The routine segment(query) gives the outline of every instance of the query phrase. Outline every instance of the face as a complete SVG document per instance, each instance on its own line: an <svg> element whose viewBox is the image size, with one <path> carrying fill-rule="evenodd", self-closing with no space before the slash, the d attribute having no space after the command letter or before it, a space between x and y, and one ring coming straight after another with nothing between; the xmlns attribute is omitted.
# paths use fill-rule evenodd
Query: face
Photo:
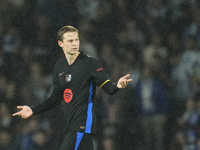
<svg viewBox="0 0 200 150"><path fill-rule="evenodd" d="M79 40L78 33L76 32L68 32L64 34L63 37L63 41L58 41L59 46L61 47L66 55L73 55L77 53L78 53L79 49L80 42Z"/></svg>

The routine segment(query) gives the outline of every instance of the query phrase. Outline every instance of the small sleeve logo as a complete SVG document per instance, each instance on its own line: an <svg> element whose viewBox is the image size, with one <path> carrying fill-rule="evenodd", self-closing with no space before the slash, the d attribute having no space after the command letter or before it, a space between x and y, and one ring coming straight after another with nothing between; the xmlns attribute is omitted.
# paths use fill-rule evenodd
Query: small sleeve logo
<svg viewBox="0 0 200 150"><path fill-rule="evenodd" d="M59 73L59 76L61 76L66 72L61 72L63 73Z"/></svg>
<svg viewBox="0 0 200 150"><path fill-rule="evenodd" d="M99 68L98 70L97 68L97 72L101 70L103 70L103 68Z"/></svg>

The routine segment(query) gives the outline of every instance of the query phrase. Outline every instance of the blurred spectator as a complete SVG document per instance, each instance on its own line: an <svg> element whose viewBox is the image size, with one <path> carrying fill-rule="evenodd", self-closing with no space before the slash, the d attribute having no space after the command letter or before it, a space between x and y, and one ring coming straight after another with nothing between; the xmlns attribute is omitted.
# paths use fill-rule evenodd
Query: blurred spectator
<svg viewBox="0 0 200 150"><path fill-rule="evenodd" d="M168 53L166 48L163 44L162 42L162 38L160 34L158 33L156 33L152 35L152 38L151 43L146 46L143 51L143 59L144 63L148 64L152 64L151 63L153 60L155 55L161 56L159 57L163 60L167 58Z"/></svg>
<svg viewBox="0 0 200 150"><path fill-rule="evenodd" d="M3 71L5 71L4 68L5 70L5 65L3 53L0 49L0 71L1 69L0 74L6 73Z"/></svg>
<svg viewBox="0 0 200 150"><path fill-rule="evenodd" d="M200 120L200 115L195 106L196 104L194 100L192 99L187 99L185 106L185 110L182 116L177 120L178 122L178 127L183 130L186 134L185 136L186 138L186 143L188 146L192 146L195 147L195 146L197 142L198 131L198 127ZM195 150L194 147L192 150Z"/></svg>
<svg viewBox="0 0 200 150"><path fill-rule="evenodd" d="M64 25L67 25L76 24L79 19L79 15L77 11L77 8L76 1L72 0L68 0L66 3L66 0L57 0L55 1L51 1L51 2L48 8L45 7L48 5L44 5L44 7L47 11L46 14L48 14L50 16L51 22L52 27L56 30L55 33L56 34L58 29ZM48 2L49 4L49 1Z"/></svg>
<svg viewBox="0 0 200 150"><path fill-rule="evenodd" d="M13 60L19 65L16 65L16 69L15 73L17 73L17 76L13 79L17 78L18 83L21 85L26 84L24 83L28 82L29 66L33 61L34 57L33 59L33 51L31 45L27 44L25 44L21 46L20 51L18 55L18 59L16 60L17 59Z"/></svg>
<svg viewBox="0 0 200 150"><path fill-rule="evenodd" d="M5 54L5 56L8 60L12 55L12 54L17 53L19 50L19 48L21 44L21 37L19 35L19 31L17 27L13 26L8 26L7 32L4 35L2 41L2 50Z"/></svg>
<svg viewBox="0 0 200 150"><path fill-rule="evenodd" d="M140 120L139 123L142 129L143 136L144 140L144 149L153 150L164 150L164 139L165 135L164 128L167 120L168 110L168 99L167 95L166 90L162 82L157 79L154 78L153 73L150 66L146 65L145 65L143 69L139 80L135 88L136 92L136 97Z"/></svg>
<svg viewBox="0 0 200 150"><path fill-rule="evenodd" d="M55 150L56 148L54 144L53 146L54 142L53 144L51 140L50 142L50 138L47 133L43 130L39 130L35 131L35 132L33 136L33 142L34 142L30 149L31 150Z"/></svg>
<svg viewBox="0 0 200 150"><path fill-rule="evenodd" d="M107 115L106 123L114 126L118 124L119 124L120 119L119 118L119 105L117 102L114 104L108 104L107 106L108 110Z"/></svg>
<svg viewBox="0 0 200 150"><path fill-rule="evenodd" d="M197 75L193 75L190 79L190 88L191 94L190 92L190 97L196 98L200 93L200 80Z"/></svg>
<svg viewBox="0 0 200 150"><path fill-rule="evenodd" d="M53 36L53 29L51 25L50 27L50 20L49 16L41 13L35 13L34 16L35 21L33 22L37 23L35 25L35 30L34 37L32 43L32 52L33 56L32 56L34 60L41 63L46 68L43 68L45 72L48 72L51 65L55 63L51 58L56 56L52 54L56 54L55 50L53 49L55 44L57 44L58 43L54 40L55 36Z"/></svg>
<svg viewBox="0 0 200 150"><path fill-rule="evenodd" d="M5 129L0 129L0 150L15 150L15 146L13 142L13 138L12 134L9 130Z"/></svg>
<svg viewBox="0 0 200 150"><path fill-rule="evenodd" d="M96 17L97 9L98 6L100 2L99 0L76 0L76 3L79 15L83 18L85 18L89 20L91 20L95 18Z"/></svg>
<svg viewBox="0 0 200 150"><path fill-rule="evenodd" d="M119 58L118 58L114 52L114 48L112 44L110 43L104 42L102 45L101 49L100 50L100 56L99 56L103 66L105 69L107 74L108 73L110 75L112 70L111 70L115 65L118 66L120 62ZM108 60L110 61L107 61Z"/></svg>
<svg viewBox="0 0 200 150"><path fill-rule="evenodd" d="M80 47L80 51L84 52L84 53L89 55L90 56L95 58L98 59L98 55L97 50L93 44L93 43L90 42L88 38L87 34L80 34L80 39L81 43Z"/></svg>
<svg viewBox="0 0 200 150"><path fill-rule="evenodd" d="M22 101L21 101L18 93L17 84L16 82L12 80L8 80L6 84L7 84L5 88L5 93L4 95L5 101L9 106L13 111L14 106L15 107L17 107L15 106L21 104Z"/></svg>
<svg viewBox="0 0 200 150"><path fill-rule="evenodd" d="M168 36L167 37L165 42L166 44L167 50L168 48L168 53L169 53L166 61L166 65L167 69L166 67L167 74L170 80L171 80L172 73L174 68L180 63L181 57L183 50L181 45L180 36L178 33L173 31L174 32L169 32ZM173 83L173 82L171 82L169 83L168 84L172 89Z"/></svg>
<svg viewBox="0 0 200 150"><path fill-rule="evenodd" d="M172 140L172 141L169 147L170 150L185 150L186 149L187 150L187 142L186 137L184 133L185 132L179 131L177 131L177 132Z"/></svg>
<svg viewBox="0 0 200 150"><path fill-rule="evenodd" d="M32 137L34 134L39 128L40 124L39 125L39 120L37 118L33 117L34 118L28 119L26 123L20 124L21 131L15 138L15 150L30 150L30 149L33 144L33 139Z"/></svg>
<svg viewBox="0 0 200 150"><path fill-rule="evenodd" d="M4 27L6 28L14 23L12 22L14 18L14 14L16 11L12 4L7 0L1 0L0 3L0 18L1 18L3 23L7 26Z"/></svg>
<svg viewBox="0 0 200 150"><path fill-rule="evenodd" d="M139 23L141 30L144 34L145 43L143 44L150 44L152 41L152 36L158 32L160 31L156 28L154 27L157 27L156 23L156 19L154 18L149 14L147 14L146 16L145 14L143 21L142 19L140 25ZM144 59L143 57L142 60Z"/></svg>
<svg viewBox="0 0 200 150"><path fill-rule="evenodd" d="M173 32L169 32L165 42L169 53L168 57L169 56L173 57L173 55L179 54L179 55L183 52L181 43L180 38L180 34L179 36L178 32L172 31Z"/></svg>
<svg viewBox="0 0 200 150"><path fill-rule="evenodd" d="M103 144L101 145L103 145L103 149L106 150L117 150L117 147L116 147L114 139L116 138L112 137L107 136L107 138L106 136L103 140Z"/></svg>
<svg viewBox="0 0 200 150"><path fill-rule="evenodd" d="M18 79L19 77L15 75L18 73L18 65L20 65L19 59L18 56L21 44L21 38L19 33L19 29L17 27L13 26L8 26L8 28L5 33L2 39L2 49L4 60L6 66L5 70L5 74L9 77L15 80L20 80Z"/></svg>
<svg viewBox="0 0 200 150"><path fill-rule="evenodd" d="M24 3L25 0L15 0L17 1L8 0L10 4L13 4L11 5L19 9Z"/></svg>
<svg viewBox="0 0 200 150"><path fill-rule="evenodd" d="M175 30L173 31L179 31L177 32L181 35L183 35L184 31L185 30L186 30L193 19L193 11L191 5L188 3L191 1L178 1L174 2L176 1L172 1L170 2L174 3L174 8L172 3L173 10L173 14L172 18L174 18L173 23L169 26ZM183 40L183 38L179 39L182 40ZM177 2L179 3L176 3Z"/></svg>
<svg viewBox="0 0 200 150"><path fill-rule="evenodd" d="M130 10L129 8L128 10L129 6L129 1L127 0L122 0L124 1L118 0L114 3L112 3L114 13L116 16L118 29L122 28L124 24L123 22L129 18L135 17L134 16L134 14L130 14L131 11Z"/></svg>
<svg viewBox="0 0 200 150"><path fill-rule="evenodd" d="M186 71L186 73L190 76L195 73L196 70L200 63L200 60L198 59L200 56L199 45L198 47L197 39L195 37L191 37L186 41L185 45L186 43L185 47L185 51L183 53L182 60L183 66L182 66Z"/></svg>
<svg viewBox="0 0 200 150"><path fill-rule="evenodd" d="M164 0L149 0L148 3L147 13L148 13L154 18L159 20L160 21L166 17L165 14L166 16L166 5L164 5Z"/></svg>
<svg viewBox="0 0 200 150"><path fill-rule="evenodd" d="M25 44L31 44L33 41L35 29L35 23L33 17L34 19L34 14L35 10L32 8L34 8L33 1L29 0L23 0L23 3L21 3L20 8L17 9L15 14L14 23L13 23L19 30L21 38L22 43Z"/></svg>
<svg viewBox="0 0 200 150"><path fill-rule="evenodd" d="M5 100L5 96L6 88L5 88L7 83L7 79L8 80L5 74L1 74L0 77L0 89L1 101L4 101Z"/></svg>
<svg viewBox="0 0 200 150"><path fill-rule="evenodd" d="M199 67L200 61L200 53L198 50L198 46L196 38L192 37L188 39L185 44L185 49L180 59L181 59L179 64L177 66L173 71L172 76L174 84L174 88L175 94L176 99L181 100L181 99L185 99L191 95L190 80L193 75L195 75Z"/></svg>
<svg viewBox="0 0 200 150"><path fill-rule="evenodd" d="M198 137L197 144L197 149L200 149L200 139Z"/></svg>
<svg viewBox="0 0 200 150"><path fill-rule="evenodd" d="M140 73L140 67L141 63L139 58L138 57L137 52L132 49L127 49L124 53L123 58L123 62L122 60L123 65L122 69L123 68L125 73L129 73L131 78L132 78L132 81L130 82L130 86L131 84L134 88L139 79Z"/></svg>
<svg viewBox="0 0 200 150"><path fill-rule="evenodd" d="M2 38L4 34L5 31L4 30L5 26L4 28L4 23L1 21L0 24L0 46L2 43ZM2 20L1 18L0 16L0 20Z"/></svg>
<svg viewBox="0 0 200 150"><path fill-rule="evenodd" d="M123 59L123 53L125 53L127 49L131 49L135 50L136 49L135 46L130 39L128 31L127 32L124 28L124 30L119 31L117 35L117 39L116 48L117 50L116 55L120 58L118 59Z"/></svg>
<svg viewBox="0 0 200 150"><path fill-rule="evenodd" d="M192 20L188 26L187 25L183 31L183 37L184 35L183 39L183 42L186 42L191 36L196 37L196 39L198 43L199 46L200 42L200 17L199 15L200 11L197 9L198 10L194 11L194 15L192 16Z"/></svg>
<svg viewBox="0 0 200 150"><path fill-rule="evenodd" d="M118 31L118 22L117 22L119 19L116 15L112 8L112 4L111 6L109 2L101 2L98 6L97 13L95 18L91 20L92 29L91 38L90 40L92 41L97 49L101 49L101 47L103 42L108 42L109 40L109 43L115 44L115 37L117 33L116 31Z"/></svg>
<svg viewBox="0 0 200 150"><path fill-rule="evenodd" d="M11 109L6 102L2 102L1 100L0 107L0 129L8 129L14 133L15 131L16 125L16 121L12 116L12 111Z"/></svg>
<svg viewBox="0 0 200 150"><path fill-rule="evenodd" d="M38 102L35 101L34 94L32 91L31 86L30 88L30 84L25 83L27 84L20 86L19 93L20 91L19 95L20 93L21 101L22 101L21 105L28 105L33 106Z"/></svg>
<svg viewBox="0 0 200 150"><path fill-rule="evenodd" d="M145 44L145 40L143 32L139 30L141 29L138 28L138 23L136 19L127 19L125 22L125 24L128 35L129 40L139 49L143 48L143 47Z"/></svg>
<svg viewBox="0 0 200 150"><path fill-rule="evenodd" d="M32 62L29 67L30 67L29 80L28 82L31 86L30 87L32 90L34 98L36 102L41 103L46 97L47 91L50 85L48 85L49 83L47 79L47 76L45 76L43 71L44 71L40 62Z"/></svg>

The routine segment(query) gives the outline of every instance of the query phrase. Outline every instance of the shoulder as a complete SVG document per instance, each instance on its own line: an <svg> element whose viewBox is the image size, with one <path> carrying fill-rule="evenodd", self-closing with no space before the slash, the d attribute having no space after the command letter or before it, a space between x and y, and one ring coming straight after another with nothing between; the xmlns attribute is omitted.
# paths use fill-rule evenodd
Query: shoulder
<svg viewBox="0 0 200 150"><path fill-rule="evenodd" d="M56 70L60 68L61 68L61 67L65 62L66 64L66 60L65 59L62 59L58 60L54 67L54 70Z"/></svg>
<svg viewBox="0 0 200 150"><path fill-rule="evenodd" d="M87 54L84 54L82 51L80 55L81 55L81 59L82 57L86 62L91 63L91 66L93 64L100 63L97 59Z"/></svg>
<svg viewBox="0 0 200 150"><path fill-rule="evenodd" d="M62 65L66 60L64 58L59 60L58 60L56 64L54 65L57 66Z"/></svg>

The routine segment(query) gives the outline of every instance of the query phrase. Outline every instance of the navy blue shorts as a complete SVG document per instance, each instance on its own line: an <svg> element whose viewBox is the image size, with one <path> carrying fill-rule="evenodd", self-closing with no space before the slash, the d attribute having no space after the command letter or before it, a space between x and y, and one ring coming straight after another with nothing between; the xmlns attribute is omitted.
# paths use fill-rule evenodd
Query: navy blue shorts
<svg viewBox="0 0 200 150"><path fill-rule="evenodd" d="M60 150L94 150L93 137L93 136L94 135L85 133L79 132L67 132L62 143Z"/></svg>

